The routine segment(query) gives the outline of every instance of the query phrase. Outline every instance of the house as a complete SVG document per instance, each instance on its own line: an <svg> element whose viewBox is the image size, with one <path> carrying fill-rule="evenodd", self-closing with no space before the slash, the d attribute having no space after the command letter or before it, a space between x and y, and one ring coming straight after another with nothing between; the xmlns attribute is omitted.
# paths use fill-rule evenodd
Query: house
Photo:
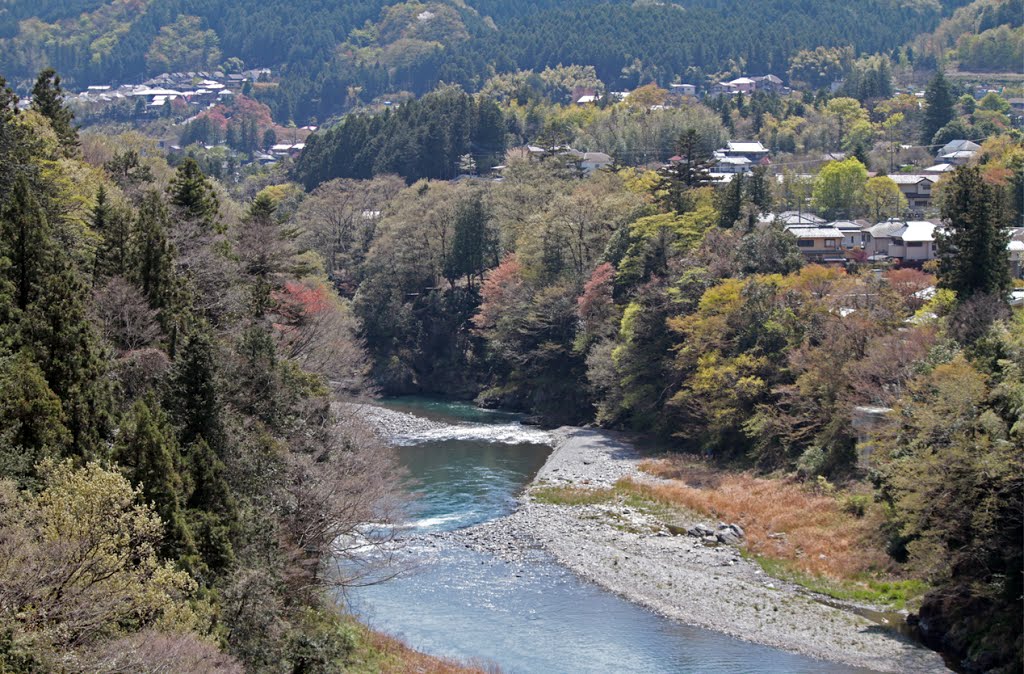
<svg viewBox="0 0 1024 674"><path fill-rule="evenodd" d="M716 173L724 174L751 173L753 162L748 158L743 156L733 157L723 156L718 159L711 172Z"/></svg>
<svg viewBox="0 0 1024 674"><path fill-rule="evenodd" d="M897 174L888 175L897 185L906 198L911 209L920 210L930 207L932 202L932 187L938 180L937 175L909 174Z"/></svg>
<svg viewBox="0 0 1024 674"><path fill-rule="evenodd" d="M695 97L696 95L696 86L692 84L687 84L684 83L680 84L671 84L669 88L671 93L677 95Z"/></svg>
<svg viewBox="0 0 1024 674"><path fill-rule="evenodd" d="M1012 278L1024 278L1024 228L1018 228L1010 231L1010 239L1007 245Z"/></svg>
<svg viewBox="0 0 1024 674"><path fill-rule="evenodd" d="M934 259L938 256L935 238L937 225L929 221L907 221L891 219L883 223L879 223L863 229L865 251L869 254L869 259L895 258L912 263L919 263Z"/></svg>
<svg viewBox="0 0 1024 674"><path fill-rule="evenodd" d="M949 142L940 149L936 154L936 155L940 157L957 152L964 151L975 152L981 149L979 145L971 141L962 139L958 139Z"/></svg>
<svg viewBox="0 0 1024 674"><path fill-rule="evenodd" d="M745 141L729 141L726 148L721 149L717 151L726 157L744 157L748 159L753 163L757 163L769 156L770 151L759 142L755 141L751 142Z"/></svg>
<svg viewBox="0 0 1024 674"><path fill-rule="evenodd" d="M842 250L841 245L844 235L839 229L829 226L810 227L802 226L785 228L788 232L796 238L799 249L808 259L821 262L846 262Z"/></svg>
<svg viewBox="0 0 1024 674"><path fill-rule="evenodd" d="M963 166L969 163L976 153L970 150L961 150L940 156L944 162L958 166Z"/></svg>
<svg viewBox="0 0 1024 674"><path fill-rule="evenodd" d="M863 247L863 230L867 223L862 221L853 221L843 220L828 223L827 227L833 227L843 233L842 247L850 249Z"/></svg>
<svg viewBox="0 0 1024 674"><path fill-rule="evenodd" d="M755 91L764 91L770 93L785 93L786 89L781 79L775 75L769 74L770 75L760 76L752 78L755 83Z"/></svg>
<svg viewBox="0 0 1024 674"><path fill-rule="evenodd" d="M824 219L812 213L793 211L784 211L768 221L778 221L782 223L784 227L805 226L814 227L825 223Z"/></svg>
<svg viewBox="0 0 1024 674"><path fill-rule="evenodd" d="M890 244L894 235L903 228L903 221L895 219L891 219L885 222L879 223L862 229L862 240L864 249L870 259L888 258L889 254Z"/></svg>
<svg viewBox="0 0 1024 674"><path fill-rule="evenodd" d="M905 262L922 262L935 259L937 251L935 241L936 224L928 221L907 221L901 229L894 232L890 242L888 257L901 259Z"/></svg>
<svg viewBox="0 0 1024 674"><path fill-rule="evenodd" d="M732 85L737 93L750 94L754 92L756 85L755 80L747 77L739 77L729 82L728 84Z"/></svg>
<svg viewBox="0 0 1024 674"><path fill-rule="evenodd" d="M610 166L613 162L612 158L607 154L602 152L587 152L583 154L580 164L580 167L588 176L601 169Z"/></svg>
<svg viewBox="0 0 1024 674"><path fill-rule="evenodd" d="M712 96L719 95L733 95L739 92L733 84L726 82L719 82L711 85L710 93Z"/></svg>
<svg viewBox="0 0 1024 674"><path fill-rule="evenodd" d="M924 169L922 169L922 174L931 175L937 175L935 176L954 171L957 167L950 163L939 163Z"/></svg>

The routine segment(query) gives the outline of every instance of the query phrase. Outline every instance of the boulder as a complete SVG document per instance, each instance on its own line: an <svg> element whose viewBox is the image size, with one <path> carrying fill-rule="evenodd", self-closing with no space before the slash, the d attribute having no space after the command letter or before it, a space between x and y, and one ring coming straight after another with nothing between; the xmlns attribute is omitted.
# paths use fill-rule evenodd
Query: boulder
<svg viewBox="0 0 1024 674"><path fill-rule="evenodd" d="M700 538L708 536L714 536L715 532L704 524L698 524L686 530L688 535Z"/></svg>
<svg viewBox="0 0 1024 674"><path fill-rule="evenodd" d="M719 542L729 545L736 545L743 539L738 535L732 529L727 527L727 528L721 530L716 533L716 537Z"/></svg>

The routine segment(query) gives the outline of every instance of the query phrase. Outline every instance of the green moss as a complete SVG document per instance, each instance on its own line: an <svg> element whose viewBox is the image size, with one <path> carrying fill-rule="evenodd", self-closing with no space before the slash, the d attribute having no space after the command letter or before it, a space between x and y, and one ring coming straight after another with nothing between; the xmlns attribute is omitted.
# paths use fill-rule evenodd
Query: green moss
<svg viewBox="0 0 1024 674"><path fill-rule="evenodd" d="M584 505L591 505L608 502L616 495L613 489L591 489L578 487L560 486L546 486L536 488L531 491L531 495L536 502L548 504L573 506Z"/></svg>
<svg viewBox="0 0 1024 674"><path fill-rule="evenodd" d="M790 562L759 556L752 557L767 574L775 578L797 584L811 591L840 600L867 603L886 607L896 610L901 610L919 601L929 588L928 584L919 580L884 580L872 578L860 578L841 581L807 574L795 569Z"/></svg>

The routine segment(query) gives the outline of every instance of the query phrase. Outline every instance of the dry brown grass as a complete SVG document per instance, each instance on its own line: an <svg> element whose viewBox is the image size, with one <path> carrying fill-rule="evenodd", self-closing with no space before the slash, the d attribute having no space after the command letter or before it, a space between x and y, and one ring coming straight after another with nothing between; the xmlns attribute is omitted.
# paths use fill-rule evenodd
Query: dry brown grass
<svg viewBox="0 0 1024 674"><path fill-rule="evenodd" d="M641 466L642 471L665 479L661 482L624 481L623 486L653 500L710 515L722 521L739 523L745 529L747 550L754 554L787 561L801 572L841 580L854 578L870 573L887 573L893 570L891 560L885 551L881 528L885 515L878 506L868 506L860 517L844 509L843 496L824 494L807 485L785 479L758 477L748 473L722 471L691 459L673 458L644 461Z"/></svg>

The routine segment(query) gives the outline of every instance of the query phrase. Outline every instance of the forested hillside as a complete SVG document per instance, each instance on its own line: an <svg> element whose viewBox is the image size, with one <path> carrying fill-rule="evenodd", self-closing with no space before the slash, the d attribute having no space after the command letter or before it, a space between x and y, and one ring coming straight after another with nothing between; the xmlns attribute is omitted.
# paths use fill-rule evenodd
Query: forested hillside
<svg viewBox="0 0 1024 674"><path fill-rule="evenodd" d="M784 73L797 50L850 45L857 54L887 51L938 25L941 18L966 2L949 0L939 3L910 0L869 0L853 3L832 0L796 4L782 0L757 2L695 0L679 4L573 0L569 2L390 3L380 0L338 3L305 0L296 3L159 0L132 2L116 0L108 3L8 3L0 11L0 55L7 77L17 84L27 83L42 67L54 66L75 86L139 80L165 70L202 70L226 66L271 67L284 77L280 87L263 92L277 119L303 122L337 113L356 99L368 101L381 94L405 90L422 95L442 81L476 91L492 74L573 64L592 66L609 89L630 88L654 80L664 85L678 77L695 80L721 72Z"/></svg>
<svg viewBox="0 0 1024 674"><path fill-rule="evenodd" d="M44 73L35 86L32 109L17 113L12 92L0 83L0 672L325 672L346 671L361 647L366 632L338 613L332 597L338 587L376 572L373 567L348 565L367 540L343 544L365 522L389 523L397 511L397 474L388 449L355 420L337 414L331 403L336 392L361 390L367 365L352 313L328 286L318 259L276 212L276 202L266 194L239 205L188 160L174 170L142 145L115 141L91 145L87 162L52 73ZM364 649L357 654L366 671L376 670Z"/></svg>

